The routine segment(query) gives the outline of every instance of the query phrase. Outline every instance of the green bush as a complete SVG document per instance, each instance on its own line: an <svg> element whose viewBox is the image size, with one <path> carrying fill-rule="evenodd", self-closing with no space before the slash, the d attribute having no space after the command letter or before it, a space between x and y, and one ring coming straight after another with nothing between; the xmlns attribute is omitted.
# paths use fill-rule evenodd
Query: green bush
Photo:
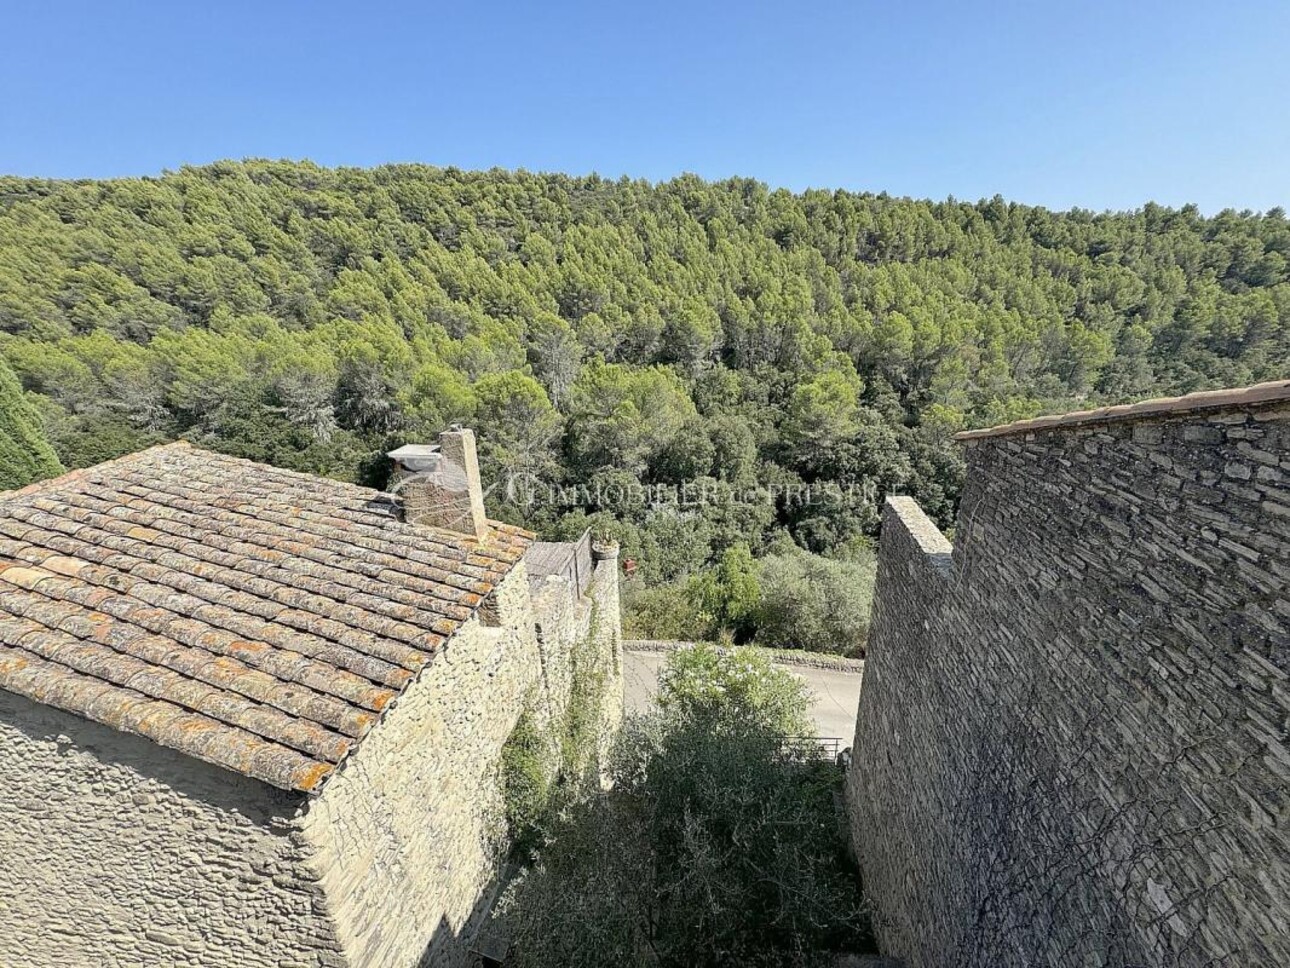
<svg viewBox="0 0 1290 968"><path fill-rule="evenodd" d="M718 730L730 725L736 732L758 729L774 734L795 736L809 734L812 728L808 714L809 694L803 682L797 677L773 664L766 653L746 648L723 648L705 643L671 651L659 676L658 706L674 719L689 722L701 721Z"/></svg>
<svg viewBox="0 0 1290 968"><path fill-rule="evenodd" d="M728 631L736 641L747 641L755 632L756 616L761 597L757 565L746 544L739 543L725 550L715 565L698 576L691 591L698 596L705 614L711 615L718 628Z"/></svg>
<svg viewBox="0 0 1290 968"><path fill-rule="evenodd" d="M511 928L513 963L522 967L678 968L710 965L809 966L829 964L837 952L872 950L861 908L857 875L849 860L836 804L844 775L832 764L802 764L783 754L782 732L799 729L804 707L800 684L790 674L744 652L701 647L672 654L663 679L661 712L629 723L618 744L611 770L613 785L567 803L553 821L534 865L509 891L502 911Z"/></svg>
<svg viewBox="0 0 1290 968"><path fill-rule="evenodd" d="M39 413L26 397L17 378L5 360L0 357L0 490L15 488L58 474L62 470L57 457L44 435Z"/></svg>
<svg viewBox="0 0 1290 968"><path fill-rule="evenodd" d="M704 611L701 594L691 580L646 587L634 582L625 582L622 587L622 620L624 637L630 639L648 639L690 641L704 640L715 634L716 627L712 617Z"/></svg>
<svg viewBox="0 0 1290 968"><path fill-rule="evenodd" d="M869 627L876 571L872 553L856 552L851 560L830 559L795 549L768 556L760 561L759 582L761 595L755 618L757 644L774 648L790 648L862 657Z"/></svg>

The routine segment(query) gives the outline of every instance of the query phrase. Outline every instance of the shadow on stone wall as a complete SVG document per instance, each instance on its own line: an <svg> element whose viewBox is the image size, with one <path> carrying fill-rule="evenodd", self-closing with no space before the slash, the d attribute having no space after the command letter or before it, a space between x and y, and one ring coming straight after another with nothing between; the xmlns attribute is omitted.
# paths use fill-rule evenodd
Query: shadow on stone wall
<svg viewBox="0 0 1290 968"><path fill-rule="evenodd" d="M281 790L159 745L144 737L124 732L51 706L39 704L17 694L0 691L0 718L34 744L49 743L65 756L91 756L106 770L121 768L137 776L141 788L155 783L218 810L240 814L258 825L267 826L273 819L294 817L304 798L302 794Z"/></svg>
<svg viewBox="0 0 1290 968"><path fill-rule="evenodd" d="M491 918L492 909L504 885L499 881L488 886L477 899L467 919L459 929L455 929L445 917L441 919L417 963L418 968L492 968L503 964L506 953L505 938Z"/></svg>

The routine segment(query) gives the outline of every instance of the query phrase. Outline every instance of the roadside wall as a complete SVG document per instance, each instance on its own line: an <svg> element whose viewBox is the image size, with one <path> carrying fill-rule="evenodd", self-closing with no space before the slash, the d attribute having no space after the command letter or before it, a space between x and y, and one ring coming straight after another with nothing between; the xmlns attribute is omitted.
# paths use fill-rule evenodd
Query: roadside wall
<svg viewBox="0 0 1290 968"><path fill-rule="evenodd" d="M910 499L891 499L884 512L876 603L847 792L853 833L881 944L916 968L1017 965L1290 965L1290 593L1290 403L1275 400L1238 407L1159 413L969 439L969 471L953 548Z"/></svg>

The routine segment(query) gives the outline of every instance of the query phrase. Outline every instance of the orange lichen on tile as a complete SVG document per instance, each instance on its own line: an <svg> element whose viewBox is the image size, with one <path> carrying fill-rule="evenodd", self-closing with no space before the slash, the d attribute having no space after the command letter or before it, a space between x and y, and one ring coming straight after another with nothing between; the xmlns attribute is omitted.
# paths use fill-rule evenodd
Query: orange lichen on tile
<svg viewBox="0 0 1290 968"><path fill-rule="evenodd" d="M284 789L315 791L524 554L534 535L493 521L484 540L403 523L389 494L198 450L179 441L0 495L0 686Z"/></svg>

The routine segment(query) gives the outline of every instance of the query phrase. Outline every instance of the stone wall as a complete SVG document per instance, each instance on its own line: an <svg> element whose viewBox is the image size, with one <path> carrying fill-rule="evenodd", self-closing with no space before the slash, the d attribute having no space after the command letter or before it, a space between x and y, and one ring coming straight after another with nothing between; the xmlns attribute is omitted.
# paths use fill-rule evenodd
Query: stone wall
<svg viewBox="0 0 1290 968"><path fill-rule="evenodd" d="M877 596L847 793L854 837L881 943L915 968L1016 965L1267 966L1290 964L1290 593L1290 405L1271 403L1145 414L1127 420L1074 422L1053 429L979 437L966 443L969 471L953 548L909 499L889 500L884 513Z"/></svg>
<svg viewBox="0 0 1290 968"><path fill-rule="evenodd" d="M607 650L600 654L619 668L617 575L613 561L600 564L587 597L559 611L560 622L552 624L555 595L539 596L535 611L524 565L517 566L495 592L500 626L491 628L474 619L468 622L331 780L300 822L308 842L317 848L310 861L332 906L341 943L351 968L454 968L469 964L469 946L491 899L494 878L507 847L500 768L500 751L523 711L535 703L546 718L562 717L573 681L569 658L580 636L593 635ZM621 681L617 708L606 706L605 731L610 734L621 718Z"/></svg>
<svg viewBox="0 0 1290 968"><path fill-rule="evenodd" d="M548 719L562 717L573 683L569 657L579 640L590 640L609 674L602 724L609 737L622 717L622 696L616 561L600 562L586 597L546 595L540 636L524 566L520 563L495 590L499 626L468 621L313 799L289 793L0 690L0 814L18 819L0 830L0 967L9 968L123 968L141 965L201 966L205 968L455 968L469 963L469 947L507 845L500 771L501 750L523 710L536 699Z"/></svg>
<svg viewBox="0 0 1290 968"><path fill-rule="evenodd" d="M498 755L541 671L525 571L520 564L496 590L500 627L487 627L475 619L465 624L333 777L302 819L303 833L317 849L312 861L333 909L342 945L352 968L407 968L421 964L439 966L462 964L471 931L504 846L504 812L498 776Z"/></svg>
<svg viewBox="0 0 1290 968"><path fill-rule="evenodd" d="M319 889L302 862L308 849L290 823L301 798L57 709L0 690L0 869L0 964L7 968L134 968L141 966L328 968L342 965Z"/></svg>

